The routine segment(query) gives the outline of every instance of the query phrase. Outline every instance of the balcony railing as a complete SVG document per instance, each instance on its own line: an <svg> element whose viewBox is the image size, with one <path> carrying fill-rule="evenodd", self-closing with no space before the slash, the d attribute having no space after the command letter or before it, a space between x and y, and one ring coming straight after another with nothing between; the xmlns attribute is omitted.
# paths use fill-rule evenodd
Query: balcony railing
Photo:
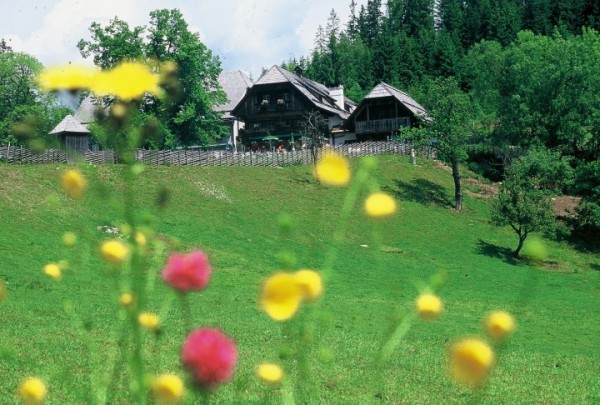
<svg viewBox="0 0 600 405"><path fill-rule="evenodd" d="M399 117L401 118L383 119L379 120L361 121L356 121L356 133L358 134L362 133L377 132L390 132L395 131L404 126L410 126L410 121L409 117Z"/></svg>

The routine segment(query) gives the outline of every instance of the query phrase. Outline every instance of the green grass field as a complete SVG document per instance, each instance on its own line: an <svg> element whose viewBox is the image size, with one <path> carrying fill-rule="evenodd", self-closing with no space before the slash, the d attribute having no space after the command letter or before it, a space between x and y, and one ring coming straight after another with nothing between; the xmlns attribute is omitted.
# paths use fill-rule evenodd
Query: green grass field
<svg viewBox="0 0 600 405"><path fill-rule="evenodd" d="M357 207L349 222L321 302L311 311L304 309L299 318L316 318L316 342L312 368L317 397L321 403L552 403L600 403L600 258L597 253L577 251L565 243L547 241L548 256L545 262L536 266L509 259L517 238L511 230L489 226L488 200L467 194L463 213L455 213L451 207L453 189L450 175L426 160L412 167L406 157L381 157L375 175L382 188L399 198L399 213L386 221L369 221ZM200 248L209 253L214 270L209 288L191 298L194 324L221 327L238 344L239 362L234 379L210 397L213 403L279 403L279 391L259 383L253 371L258 363L277 360L293 325L275 323L258 309L257 299L263 278L279 269L278 258L283 250L297 257L296 268L320 268L331 244L345 190L319 186L313 181L309 167L263 168L241 167L146 167L135 185L138 218L151 226L166 251L148 264L152 297L147 308L161 314L162 332L158 338L145 334L144 354L149 374L171 371L184 376L179 360L180 345L185 335L176 300L157 277L169 251ZM108 403L132 403L127 396L126 364L119 362L118 332L123 312L117 307L118 288L113 271L96 256L96 245L109 236L96 228L103 226L120 226L124 221L122 166L85 167L92 185L84 201L73 201L61 194L57 180L65 165L25 166L0 165L0 202L3 211L0 232L0 279L7 283L8 296L0 305L0 403L16 403L14 393L21 379L35 374L49 384L48 404L87 404L90 385L114 384ZM481 318L492 309L509 309L519 324L513 339L497 354L497 364L485 389L476 392L455 386L446 376L446 348L454 339L467 335L481 336ZM409 310L418 292L414 282L423 281L440 271L447 271L449 281L439 293L446 307L443 316L436 322L417 322L382 369L375 370L374 357L393 319ZM42 274L44 263L66 259L71 265L58 283ZM280 233L276 220L280 214L292 214L296 224L289 236ZM60 238L65 230L78 232L81 241L72 249L63 246ZM170 202L162 209L157 206L158 195L167 188ZM383 388L373 390L376 371L383 373ZM195 403L198 398L189 392L185 402Z"/></svg>

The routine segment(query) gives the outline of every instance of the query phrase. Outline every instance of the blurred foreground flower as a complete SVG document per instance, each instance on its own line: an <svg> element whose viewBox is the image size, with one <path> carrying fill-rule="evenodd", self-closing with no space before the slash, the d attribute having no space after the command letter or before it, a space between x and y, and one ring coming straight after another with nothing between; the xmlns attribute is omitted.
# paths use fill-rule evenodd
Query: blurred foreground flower
<svg viewBox="0 0 600 405"><path fill-rule="evenodd" d="M121 265L127 258L129 254L129 250L127 246L123 243L117 240L109 240L104 242L101 246L101 255L104 260L115 266Z"/></svg>
<svg viewBox="0 0 600 405"><path fill-rule="evenodd" d="M87 186L85 178L81 172L77 170L72 169L65 172L61 177L61 183L62 187L66 194L72 198L76 199L80 199L83 195Z"/></svg>
<svg viewBox="0 0 600 405"><path fill-rule="evenodd" d="M182 361L184 365L192 374L196 381L202 385L205 389L214 389L220 384L229 381L232 377L237 360L237 350L234 342L217 329L205 328L201 328L190 333L185 340L182 350Z"/></svg>
<svg viewBox="0 0 600 405"><path fill-rule="evenodd" d="M265 382L270 383L277 383L281 381L283 377L283 371L279 365L267 363L262 363L257 368L257 374L260 379Z"/></svg>
<svg viewBox="0 0 600 405"><path fill-rule="evenodd" d="M494 311L487 316L484 322L485 329L488 335L498 342L503 342L514 332L515 326L515 321L511 314L505 311Z"/></svg>
<svg viewBox="0 0 600 405"><path fill-rule="evenodd" d="M141 98L144 94L149 93L156 96L160 95L159 83L160 79L159 75L153 73L147 65L139 62L122 62L114 68L110 70L102 72L96 76L94 83L91 84L90 90L100 96L113 95L123 100L132 100Z"/></svg>
<svg viewBox="0 0 600 405"><path fill-rule="evenodd" d="M421 294L417 299L415 303L416 307L417 314L423 319L430 320L437 318L441 313L443 309L443 305L441 300L436 296L432 294Z"/></svg>
<svg viewBox="0 0 600 405"><path fill-rule="evenodd" d="M472 387L483 385L493 366L494 362L494 354L491 348L484 342L478 339L467 338L456 342L450 347L450 370L451 376L457 383Z"/></svg>
<svg viewBox="0 0 600 405"><path fill-rule="evenodd" d="M344 157L340 155L328 153L321 157L316 164L315 175L318 181L322 182L324 184L334 186L344 186L348 184L351 177L350 166L348 160Z"/></svg>
<svg viewBox="0 0 600 405"><path fill-rule="evenodd" d="M297 311L304 296L304 293L294 274L280 272L273 275L266 280L263 287L261 299L261 307L272 319L280 321L290 319Z"/></svg>
<svg viewBox="0 0 600 405"><path fill-rule="evenodd" d="M147 312L141 312L138 316L138 321L141 327L150 331L154 331L158 330L160 322L159 316L153 313Z"/></svg>
<svg viewBox="0 0 600 405"><path fill-rule="evenodd" d="M61 269L59 265L55 263L49 263L44 266L43 270L46 275L54 279L55 280L60 280L61 276L62 276Z"/></svg>
<svg viewBox="0 0 600 405"><path fill-rule="evenodd" d="M182 400L184 392L184 385L181 379L177 375L171 374L163 374L153 379L151 386L151 390L153 397L158 404L168 405L177 404Z"/></svg>
<svg viewBox="0 0 600 405"><path fill-rule="evenodd" d="M75 233L71 232L65 232L62 237L62 241L65 246L70 247L75 245L77 241L77 236Z"/></svg>
<svg viewBox="0 0 600 405"><path fill-rule="evenodd" d="M128 292L124 292L126 293L122 293L119 297L119 302L122 306L126 308L130 308L133 304L134 298L133 294Z"/></svg>
<svg viewBox="0 0 600 405"><path fill-rule="evenodd" d="M38 378L30 377L25 380L20 384L18 392L19 397L24 404L28 404L32 405L44 403L47 395L47 390L46 386L43 381Z"/></svg>
<svg viewBox="0 0 600 405"><path fill-rule="evenodd" d="M38 82L43 91L64 90L77 90L90 88L99 72L94 69L79 65L65 64L67 65L57 66L46 69L38 75Z"/></svg>
<svg viewBox="0 0 600 405"><path fill-rule="evenodd" d="M381 192L377 192L367 196L369 197L365 200L364 207L365 213L370 217L377 218L388 217L394 214L397 208L395 199L391 196L385 193Z"/></svg>
<svg viewBox="0 0 600 405"><path fill-rule="evenodd" d="M188 254L172 254L169 258L162 275L163 280L172 287L183 292L204 289L208 284L211 273L211 267L206 254L200 251L195 251Z"/></svg>
<svg viewBox="0 0 600 405"><path fill-rule="evenodd" d="M321 277L316 271L307 269L302 270L298 271L294 274L296 281L301 288L304 296L307 300L313 301L320 297L323 291L323 285Z"/></svg>

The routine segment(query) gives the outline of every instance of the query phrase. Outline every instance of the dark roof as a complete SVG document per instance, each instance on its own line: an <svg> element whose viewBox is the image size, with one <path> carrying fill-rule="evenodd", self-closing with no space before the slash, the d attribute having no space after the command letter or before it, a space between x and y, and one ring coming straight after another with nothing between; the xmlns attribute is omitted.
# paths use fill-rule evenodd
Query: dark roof
<svg viewBox="0 0 600 405"><path fill-rule="evenodd" d="M389 97L391 96L401 103L415 115L425 120L431 120L431 118L424 107L404 92L386 83L381 82L370 91L364 98L364 100L379 98Z"/></svg>
<svg viewBox="0 0 600 405"><path fill-rule="evenodd" d="M224 71L219 74L218 81L220 86L226 94L228 101L224 104L216 106L214 110L224 112L224 118L231 117L229 114L244 96L246 92L253 84L250 78L246 74L239 70L235 71Z"/></svg>
<svg viewBox="0 0 600 405"><path fill-rule="evenodd" d="M341 119L346 119L350 113L336 106L335 99L330 94L330 89L324 85L304 77L288 71L277 65L275 65L267 71L255 82L255 86L280 83L289 83L304 95L305 95L312 104L319 109L338 115ZM347 101L350 99L345 98L345 101L351 106L353 105Z"/></svg>
<svg viewBox="0 0 600 405"><path fill-rule="evenodd" d="M67 115L53 130L48 133L52 135L63 133L73 133L88 134L91 132L87 128L78 121L71 115Z"/></svg>

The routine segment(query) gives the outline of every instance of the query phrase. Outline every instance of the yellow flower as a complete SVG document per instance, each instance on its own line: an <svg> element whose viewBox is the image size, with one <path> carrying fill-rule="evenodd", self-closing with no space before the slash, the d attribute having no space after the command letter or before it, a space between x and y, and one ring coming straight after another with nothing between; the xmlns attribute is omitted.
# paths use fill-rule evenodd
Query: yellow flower
<svg viewBox="0 0 600 405"><path fill-rule="evenodd" d="M467 338L454 343L450 350L450 369L451 375L455 381L461 384L473 387L482 385L485 381L494 363L494 354L491 348L484 342L478 339Z"/></svg>
<svg viewBox="0 0 600 405"><path fill-rule="evenodd" d="M76 90L89 88L95 80L98 71L83 66L66 64L67 65L58 66L46 69L38 75L37 79L40 86L44 91L61 90Z"/></svg>
<svg viewBox="0 0 600 405"><path fill-rule="evenodd" d="M44 266L43 270L46 275L54 279L55 280L60 280L62 274L61 273L61 269L59 265L55 263L49 263Z"/></svg>
<svg viewBox="0 0 600 405"><path fill-rule="evenodd" d="M323 291L323 285L321 277L316 271L307 269L298 271L294 275L296 281L301 288L304 297L311 301L315 300L321 296Z"/></svg>
<svg viewBox="0 0 600 405"><path fill-rule="evenodd" d="M62 237L63 244L68 247L75 245L77 241L77 236L75 233L71 232L65 232Z"/></svg>
<svg viewBox="0 0 600 405"><path fill-rule="evenodd" d="M135 236L135 240L138 245L142 247L146 245L147 244L147 240L145 235L143 232L139 231L137 231Z"/></svg>
<svg viewBox="0 0 600 405"><path fill-rule="evenodd" d="M437 318L441 313L443 309L443 305L441 300L436 296L432 294L421 294L417 299L415 303L416 307L417 314L423 319L430 320Z"/></svg>
<svg viewBox="0 0 600 405"><path fill-rule="evenodd" d="M62 175L61 179L61 183L62 187L66 194L70 196L71 198L78 199L82 197L84 193L87 186L87 183L85 178L81 172L77 170L72 169L67 171Z"/></svg>
<svg viewBox="0 0 600 405"><path fill-rule="evenodd" d="M261 301L261 307L272 319L280 321L289 319L295 314L298 309L303 297L303 292L294 275L282 272L273 275L267 279L263 287Z"/></svg>
<svg viewBox="0 0 600 405"><path fill-rule="evenodd" d="M19 387L18 394L20 398L23 403L32 405L37 404L43 404L46 398L47 394L47 390L46 386L43 381L38 378L34 377L30 377L25 380L21 383Z"/></svg>
<svg viewBox="0 0 600 405"><path fill-rule="evenodd" d="M138 319L139 324L144 328L151 331L155 331L158 329L160 321L159 316L153 313L147 312L143 312L139 314Z"/></svg>
<svg viewBox="0 0 600 405"><path fill-rule="evenodd" d="M283 377L283 371L281 367L275 364L264 363L257 366L257 374L260 379L268 383L277 383L281 381Z"/></svg>
<svg viewBox="0 0 600 405"><path fill-rule="evenodd" d="M104 72L96 76L95 81L90 88L95 94L100 96L109 95L114 95L122 100L131 100L141 98L146 92L157 96L160 95L159 80L159 76L151 72L150 68L145 64L138 62L123 62L114 68Z"/></svg>
<svg viewBox="0 0 600 405"><path fill-rule="evenodd" d="M184 385L181 379L177 375L171 374L163 374L153 379L151 386L152 395L158 404L177 404L182 400L184 392Z"/></svg>
<svg viewBox="0 0 600 405"><path fill-rule="evenodd" d="M514 319L511 314L505 311L495 311L490 313L487 317L484 322L484 326L487 334L495 340L501 342L508 338L513 332L515 328L515 323Z"/></svg>
<svg viewBox="0 0 600 405"><path fill-rule="evenodd" d="M111 264L117 266L122 264L128 257L129 251L128 247L123 243L117 240L108 240L103 243L101 247L101 254L102 258Z"/></svg>
<svg viewBox="0 0 600 405"><path fill-rule="evenodd" d="M364 209L367 215L371 217L376 218L387 217L392 215L396 212L397 208L396 202L394 198L386 193L381 192L377 192L368 196L364 204Z"/></svg>
<svg viewBox="0 0 600 405"><path fill-rule="evenodd" d="M119 297L119 303L126 308L128 308L133 304L134 298L133 294L126 292L127 293L122 293Z"/></svg>
<svg viewBox="0 0 600 405"><path fill-rule="evenodd" d="M351 175L349 161L344 157L339 155L328 153L321 157L318 161L316 165L315 175L318 181L322 182L324 184L334 186L344 186L349 183Z"/></svg>

